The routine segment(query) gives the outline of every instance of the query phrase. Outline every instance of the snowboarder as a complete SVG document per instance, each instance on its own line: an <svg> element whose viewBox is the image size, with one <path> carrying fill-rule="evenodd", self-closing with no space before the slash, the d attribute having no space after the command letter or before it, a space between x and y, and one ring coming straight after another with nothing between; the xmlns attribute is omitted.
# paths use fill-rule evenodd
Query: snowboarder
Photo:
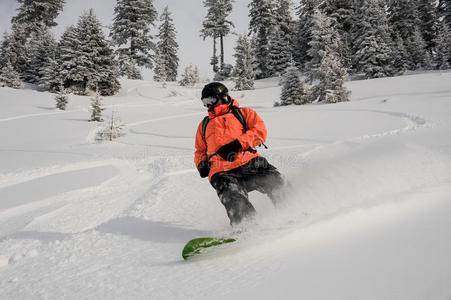
<svg viewBox="0 0 451 300"><path fill-rule="evenodd" d="M285 184L282 176L277 169L264 158L258 154L255 148L262 145L266 139L267 131L264 121L253 109L245 107L240 108L237 100L230 97L226 86L216 81L208 84L203 88L201 98L204 105L208 110L208 114L199 125L196 133L194 162L202 178L209 177L211 185L215 188L220 200L225 207L232 226L237 225L246 220L252 219L255 214L255 209L248 199L248 192L256 190L268 195L274 205L279 204L283 198L282 189Z"/></svg>

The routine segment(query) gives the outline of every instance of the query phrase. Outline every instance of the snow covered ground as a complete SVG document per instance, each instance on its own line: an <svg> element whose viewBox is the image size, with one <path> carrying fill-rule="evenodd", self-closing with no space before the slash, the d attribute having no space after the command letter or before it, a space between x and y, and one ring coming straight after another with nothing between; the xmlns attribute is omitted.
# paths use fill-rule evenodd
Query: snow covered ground
<svg viewBox="0 0 451 300"><path fill-rule="evenodd" d="M55 111L53 95L31 90L0 89L0 299L275 299L451 299L451 73L428 73L385 79L349 82L348 87L353 91L351 103L273 108L272 103L279 97L280 89L275 79L257 82L257 90L231 93L245 106L254 107L266 121L269 131L268 150L260 151L288 177L296 190L285 208L275 210L265 196L252 192L251 199L258 211L258 223L242 235L237 243L188 262L182 261L181 250L185 242L194 237L228 234L230 230L224 209L207 181L201 180L192 164L194 132L205 112L198 98L201 88L184 88L173 85L164 88L154 82L126 81L119 96L104 98L106 116L114 109L126 125L126 135L114 142L96 143L94 137L99 124L88 122L90 97L71 96L67 112Z"/></svg>

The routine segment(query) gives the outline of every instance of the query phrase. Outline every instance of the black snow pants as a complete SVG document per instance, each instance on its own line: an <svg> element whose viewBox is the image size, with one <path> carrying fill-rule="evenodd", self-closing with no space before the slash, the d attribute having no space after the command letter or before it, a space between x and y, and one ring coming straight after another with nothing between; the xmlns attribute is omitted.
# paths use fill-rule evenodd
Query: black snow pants
<svg viewBox="0 0 451 300"><path fill-rule="evenodd" d="M273 166L263 157L260 156L253 159L245 165L232 170L218 173L213 176L211 182L217 193L222 204L225 206L231 225L237 225L246 220L252 219L255 214L255 209L248 199L248 192L256 190L267 195L272 201L275 206L283 200L282 189L284 186L284 179L277 169Z"/></svg>

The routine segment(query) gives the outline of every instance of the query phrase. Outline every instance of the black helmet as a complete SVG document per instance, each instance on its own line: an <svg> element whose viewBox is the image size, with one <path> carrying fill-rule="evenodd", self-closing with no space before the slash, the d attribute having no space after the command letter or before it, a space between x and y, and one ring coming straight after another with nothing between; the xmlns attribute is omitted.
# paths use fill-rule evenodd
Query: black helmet
<svg viewBox="0 0 451 300"><path fill-rule="evenodd" d="M202 91L201 99L207 98L210 97L219 98L223 98L224 96L228 96L228 91L227 87L223 84L218 82L213 82L206 85L205 85Z"/></svg>

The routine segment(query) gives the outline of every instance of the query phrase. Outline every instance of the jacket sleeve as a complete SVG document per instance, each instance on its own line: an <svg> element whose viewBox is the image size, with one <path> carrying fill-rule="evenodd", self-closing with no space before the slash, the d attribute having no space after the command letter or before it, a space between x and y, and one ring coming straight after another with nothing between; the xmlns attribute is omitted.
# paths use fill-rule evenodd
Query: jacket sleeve
<svg viewBox="0 0 451 300"><path fill-rule="evenodd" d="M195 139L195 148L194 159L194 163L196 167L197 168L202 160L204 160L207 156L207 147L205 143L205 141L202 134L202 121L198 126Z"/></svg>
<svg viewBox="0 0 451 300"><path fill-rule="evenodd" d="M245 118L248 130L239 137L238 140L244 149L254 148L261 145L266 141L267 135L267 129L263 119L259 116L257 112L250 108L243 108L242 112Z"/></svg>

